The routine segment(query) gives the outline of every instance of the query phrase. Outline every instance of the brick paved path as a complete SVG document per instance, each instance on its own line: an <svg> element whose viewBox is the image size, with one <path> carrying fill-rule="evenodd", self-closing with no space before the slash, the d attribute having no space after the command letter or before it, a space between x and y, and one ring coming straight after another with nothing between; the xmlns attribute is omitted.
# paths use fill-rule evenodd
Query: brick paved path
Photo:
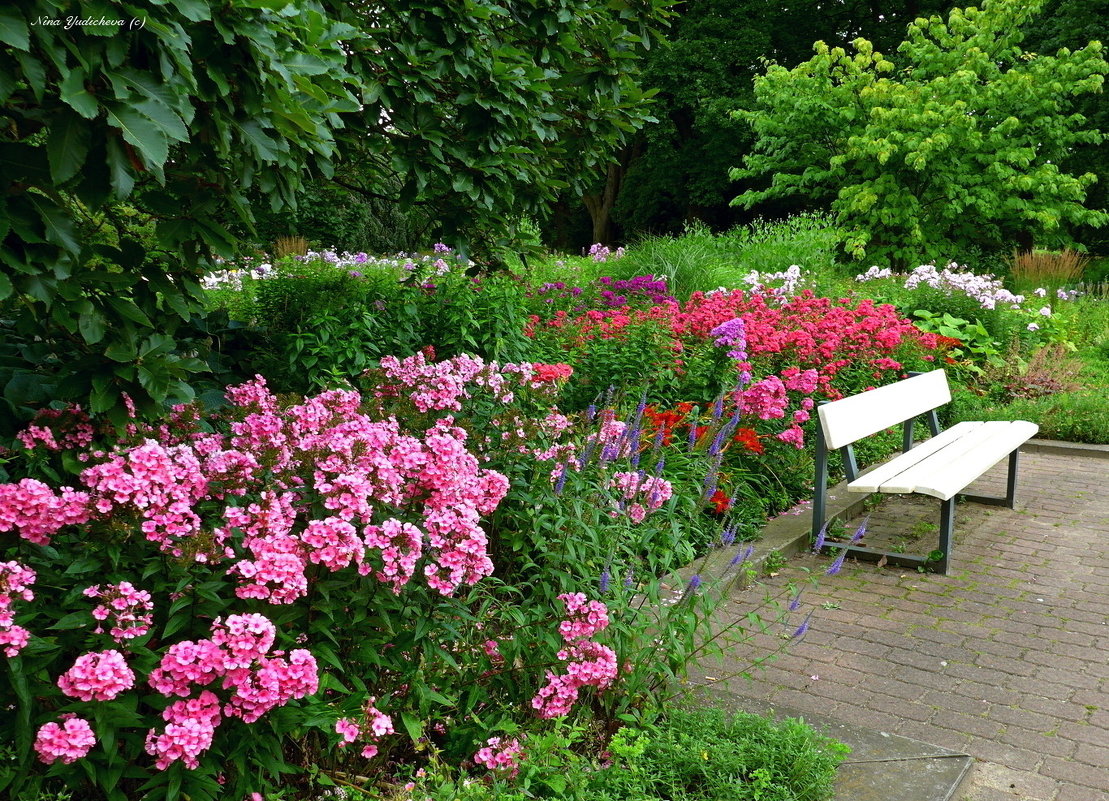
<svg viewBox="0 0 1109 801"><path fill-rule="evenodd" d="M819 577L819 587L805 591L805 606L815 609L807 637L748 681L739 676L723 682L732 692L970 753L979 761L955 801L1104 801L1109 798L1109 459L1025 453L1022 457L1017 510L970 504L958 505L953 563L948 576L922 575L907 569L848 563L838 576L822 575L830 560L803 555L790 563L772 583L805 582L804 566ZM937 519L939 502L920 504L888 499L872 518L877 529L899 521L903 531ZM968 490L983 494L1004 494L1002 464ZM730 666L707 662L692 678L727 675ZM737 652L730 668L739 670L746 655ZM743 615L743 597L728 606Z"/></svg>

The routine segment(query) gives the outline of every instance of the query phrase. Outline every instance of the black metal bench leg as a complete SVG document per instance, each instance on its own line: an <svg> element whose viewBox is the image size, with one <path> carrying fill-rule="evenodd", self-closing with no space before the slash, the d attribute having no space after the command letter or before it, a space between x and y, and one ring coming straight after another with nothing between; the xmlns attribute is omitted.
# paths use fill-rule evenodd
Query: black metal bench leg
<svg viewBox="0 0 1109 801"><path fill-rule="evenodd" d="M942 552L942 556L936 563L937 572L946 575L948 571L948 566L951 553L954 523L955 497L942 501L940 519L940 525L938 551Z"/></svg>
<svg viewBox="0 0 1109 801"><path fill-rule="evenodd" d="M1015 508L1015 503L1018 469L1019 449L1016 449L1009 455L1007 485L1006 504L1010 509Z"/></svg>

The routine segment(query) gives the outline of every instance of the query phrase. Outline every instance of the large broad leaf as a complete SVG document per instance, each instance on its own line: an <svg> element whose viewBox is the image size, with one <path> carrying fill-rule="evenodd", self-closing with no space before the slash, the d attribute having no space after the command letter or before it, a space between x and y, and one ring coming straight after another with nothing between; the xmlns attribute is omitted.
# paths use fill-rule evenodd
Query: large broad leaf
<svg viewBox="0 0 1109 801"><path fill-rule="evenodd" d="M76 254L80 252L80 246L72 219L68 213L47 197L33 193L28 193L26 197L29 202L37 211L44 225L46 239L60 246L70 253Z"/></svg>
<svg viewBox="0 0 1109 801"><path fill-rule="evenodd" d="M0 300L3 300L10 296L13 290L12 284L9 278L0 272Z"/></svg>
<svg viewBox="0 0 1109 801"><path fill-rule="evenodd" d="M121 104L113 103L108 109L108 121L120 131L124 139L136 149L148 167L153 170L160 170L168 159L169 140L165 131L148 117L135 109Z"/></svg>
<svg viewBox="0 0 1109 801"><path fill-rule="evenodd" d="M134 178L131 172L131 168L122 144L115 137L108 138L106 148L111 187L115 196L120 199L125 198L130 194L134 186Z"/></svg>
<svg viewBox="0 0 1109 801"><path fill-rule="evenodd" d="M67 111L58 115L52 123L47 142L47 153L52 177L55 184L62 184L77 174L84 163L88 152L90 135L89 125L75 113Z"/></svg>
<svg viewBox="0 0 1109 801"><path fill-rule="evenodd" d="M29 51L29 30L25 20L8 10L2 10L0 14L0 41L20 50Z"/></svg>
<svg viewBox="0 0 1109 801"><path fill-rule="evenodd" d="M59 88L61 99L85 119L92 120L99 114L99 105L95 98L88 92L85 86L85 74L79 70L72 70L61 83Z"/></svg>
<svg viewBox="0 0 1109 801"><path fill-rule="evenodd" d="M78 326L83 339L90 344L95 344L101 341L105 335L107 322L103 315L96 311L79 315Z"/></svg>

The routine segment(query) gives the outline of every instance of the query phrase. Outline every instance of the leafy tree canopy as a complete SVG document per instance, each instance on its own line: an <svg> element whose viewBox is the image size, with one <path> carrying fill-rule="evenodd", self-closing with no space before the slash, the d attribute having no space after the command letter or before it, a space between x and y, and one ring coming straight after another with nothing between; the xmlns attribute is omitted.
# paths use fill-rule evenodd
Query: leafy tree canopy
<svg viewBox="0 0 1109 801"><path fill-rule="evenodd" d="M1085 117L1071 111L1075 97L1100 90L1108 68L1098 41L1050 57L1022 50L1022 30L1043 3L985 0L981 8L953 9L946 21L936 16L913 22L895 57L887 58L864 39L856 39L852 52L817 42L813 58L791 70L771 64L755 83L757 109L736 114L750 123L759 141L733 179L770 178L765 188L746 191L732 202L747 207L785 196L798 196L828 204L848 233L843 246L855 257L904 264L919 258L948 258L971 244L991 249L1048 237L1066 237L1068 225L1104 225L1109 215L1084 207L1085 192L1096 176L1068 174L1059 165L1077 144L1099 142L1102 134L1087 127Z"/></svg>
<svg viewBox="0 0 1109 801"><path fill-rule="evenodd" d="M368 4L321 0L160 1L32 0L0 9L0 291L0 418L12 420L53 398L82 400L92 411L121 415L120 394L127 391L144 408L190 397L189 374L204 369L205 329L197 279L214 254L231 257L238 245L227 224L252 222L248 193L278 208L293 206L305 178L335 178L371 195L394 194L400 201L434 203L456 229L493 230L504 217L543 203L608 157L621 138L649 119L635 79L636 61L665 15L666 0L389 0Z"/></svg>

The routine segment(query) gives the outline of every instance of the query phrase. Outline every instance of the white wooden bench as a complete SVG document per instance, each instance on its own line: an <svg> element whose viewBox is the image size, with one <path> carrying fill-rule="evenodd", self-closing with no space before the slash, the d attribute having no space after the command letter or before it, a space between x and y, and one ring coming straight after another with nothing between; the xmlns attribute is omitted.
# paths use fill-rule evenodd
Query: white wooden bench
<svg viewBox="0 0 1109 801"><path fill-rule="evenodd" d="M848 546L849 556L910 566L925 566L946 574L951 554L955 499L959 494L969 500L1013 507L1015 500L1019 447L1038 432L1038 425L1026 421L962 422L941 433L936 409L952 400L944 370L938 369L850 397L820 405L816 461L816 483L813 507L813 536L815 540L826 519L829 450L838 448L842 455L849 493L920 493L942 500L937 551L925 556L888 552L861 546ZM852 443L903 422L903 453L860 476ZM965 495L963 489L1008 455L1009 459L1006 497L1002 498ZM917 418L925 414L933 437L913 446L913 424Z"/></svg>

